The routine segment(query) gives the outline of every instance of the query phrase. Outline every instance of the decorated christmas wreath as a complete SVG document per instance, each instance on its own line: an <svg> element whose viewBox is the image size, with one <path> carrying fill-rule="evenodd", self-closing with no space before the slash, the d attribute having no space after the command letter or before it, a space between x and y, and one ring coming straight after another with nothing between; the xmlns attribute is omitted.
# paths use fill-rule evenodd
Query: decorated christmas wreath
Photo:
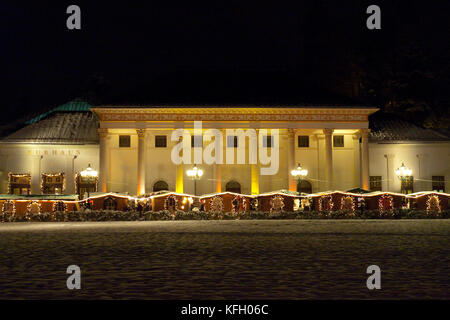
<svg viewBox="0 0 450 320"><path fill-rule="evenodd" d="M280 212L283 210L284 206L284 201L283 197L279 195L276 195L272 197L270 201L271 208L270 209L270 213Z"/></svg>
<svg viewBox="0 0 450 320"><path fill-rule="evenodd" d="M214 196L210 201L210 211L213 213L223 213L224 208L223 203L223 199L219 196Z"/></svg>
<svg viewBox="0 0 450 320"><path fill-rule="evenodd" d="M440 201L438 196L436 195L429 195L427 201L426 200L427 209L427 213L439 213L441 212Z"/></svg>
<svg viewBox="0 0 450 320"><path fill-rule="evenodd" d="M354 212L355 210L355 201L353 197L351 196L346 196L341 198L341 210L348 212Z"/></svg>

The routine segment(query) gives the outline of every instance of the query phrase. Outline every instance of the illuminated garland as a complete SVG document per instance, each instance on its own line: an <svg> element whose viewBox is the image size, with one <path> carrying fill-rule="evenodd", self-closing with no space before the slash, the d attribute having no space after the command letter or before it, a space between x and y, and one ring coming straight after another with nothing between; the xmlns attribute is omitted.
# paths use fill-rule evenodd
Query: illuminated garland
<svg viewBox="0 0 450 320"><path fill-rule="evenodd" d="M41 206L39 202L37 201L31 201L27 206L27 211L29 214L38 215L41 213Z"/></svg>
<svg viewBox="0 0 450 320"><path fill-rule="evenodd" d="M323 203L325 202L323 201L329 201L329 207L328 211L332 211L333 209L334 204L332 200L332 196L330 195L324 195L319 198L319 211L323 211L324 207Z"/></svg>
<svg viewBox="0 0 450 320"><path fill-rule="evenodd" d="M176 210L177 209L177 205L178 201L176 197L173 195L171 195L167 197L164 202L164 209L166 210L170 210L169 205L169 199L174 199L174 206L173 210Z"/></svg>
<svg viewBox="0 0 450 320"><path fill-rule="evenodd" d="M67 206L65 202L61 200L53 203L53 212L61 211L62 212L67 211Z"/></svg>
<svg viewBox="0 0 450 320"><path fill-rule="evenodd" d="M75 192L78 193L78 189L79 181L80 180L82 179L81 175L78 171L74 176ZM91 186L95 187L93 188L94 190L89 192L97 192L98 190L98 177L95 177L94 182L92 183L86 182L88 183L79 183L82 184L87 184L90 188Z"/></svg>
<svg viewBox="0 0 450 320"><path fill-rule="evenodd" d="M8 213L15 214L16 211L15 206L15 202L11 200L8 200L4 202L2 206L2 212L4 213Z"/></svg>
<svg viewBox="0 0 450 320"><path fill-rule="evenodd" d="M224 209L223 205L223 201L222 197L218 196L214 196L210 201L210 211L214 213L222 213Z"/></svg>
<svg viewBox="0 0 450 320"><path fill-rule="evenodd" d="M29 179L29 188L31 188L31 173L22 173L18 174L10 172L8 174L8 184L7 189L8 187L7 193L9 194L13 194L13 191L11 187L12 183L12 178L15 177L20 178L25 177Z"/></svg>
<svg viewBox="0 0 450 320"><path fill-rule="evenodd" d="M46 183L46 178L49 177L61 177L62 181L62 185L61 194L64 193L64 192L66 188L66 183L65 174L62 172L58 173L42 173L41 176L41 180L40 189L43 194L44 192L44 186ZM52 183L52 185L59 184L61 183Z"/></svg>
<svg viewBox="0 0 450 320"><path fill-rule="evenodd" d="M283 197L279 195L276 195L272 197L270 201L271 208L270 209L270 213L279 212L280 212L283 210L284 206L284 201Z"/></svg>
<svg viewBox="0 0 450 320"><path fill-rule="evenodd" d="M350 212L354 212L355 210L355 201L353 197L349 196L346 196L341 198L341 210Z"/></svg>
<svg viewBox="0 0 450 320"><path fill-rule="evenodd" d="M237 197L234 197L231 203L232 205L232 211L230 211L234 214L238 213L239 212L240 202L239 196L235 196ZM233 203L234 203L235 199L237 202L237 211L236 209Z"/></svg>
<svg viewBox="0 0 450 320"><path fill-rule="evenodd" d="M393 201L393 197L391 195L385 194L381 196L378 201L378 206L380 213L392 213L394 209ZM388 201L388 205L390 207L386 209L384 205L385 201Z"/></svg>
<svg viewBox="0 0 450 320"><path fill-rule="evenodd" d="M441 212L440 201L439 197L436 195L429 195L427 201L426 200L427 209L427 213L433 212L435 213L439 213Z"/></svg>

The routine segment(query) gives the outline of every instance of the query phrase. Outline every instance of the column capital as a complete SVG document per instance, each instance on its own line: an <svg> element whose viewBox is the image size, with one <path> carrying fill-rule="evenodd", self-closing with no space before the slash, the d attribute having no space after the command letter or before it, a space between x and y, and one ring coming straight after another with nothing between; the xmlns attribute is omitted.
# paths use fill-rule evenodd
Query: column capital
<svg viewBox="0 0 450 320"><path fill-rule="evenodd" d="M137 134L139 139L145 138L146 133L146 129L136 129Z"/></svg>
<svg viewBox="0 0 450 320"><path fill-rule="evenodd" d="M324 130L323 128L323 133L326 135L332 135L334 131L334 129L326 128Z"/></svg>
<svg viewBox="0 0 450 320"><path fill-rule="evenodd" d="M291 138L295 138L296 130L291 128L289 128L288 131L288 137Z"/></svg>
<svg viewBox="0 0 450 320"><path fill-rule="evenodd" d="M360 133L362 138L368 138L368 137L370 130L371 129L367 129L368 128L364 129L360 129L359 131Z"/></svg>
<svg viewBox="0 0 450 320"><path fill-rule="evenodd" d="M106 138L108 136L109 132L107 128L98 128L98 131L97 129L100 138Z"/></svg>

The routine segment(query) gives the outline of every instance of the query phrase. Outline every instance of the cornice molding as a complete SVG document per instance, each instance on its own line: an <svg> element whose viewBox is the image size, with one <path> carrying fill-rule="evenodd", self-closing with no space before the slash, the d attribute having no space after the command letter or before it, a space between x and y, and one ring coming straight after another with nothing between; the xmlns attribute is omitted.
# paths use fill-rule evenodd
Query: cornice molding
<svg viewBox="0 0 450 320"><path fill-rule="evenodd" d="M379 109L373 108L266 108L214 108L119 108L115 108L102 107L90 109L99 116L100 121L194 121L198 120L205 121L291 121L297 122L306 121L368 121L368 116Z"/></svg>

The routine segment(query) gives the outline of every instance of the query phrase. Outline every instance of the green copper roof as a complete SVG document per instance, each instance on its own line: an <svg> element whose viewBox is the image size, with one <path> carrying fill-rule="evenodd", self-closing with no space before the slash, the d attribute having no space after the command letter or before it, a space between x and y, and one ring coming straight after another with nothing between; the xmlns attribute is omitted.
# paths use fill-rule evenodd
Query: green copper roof
<svg viewBox="0 0 450 320"><path fill-rule="evenodd" d="M30 124L35 123L45 118L51 114L55 112L77 112L90 111L91 105L84 101L80 99L76 99L66 103L39 115L39 116L33 118L25 122L25 124Z"/></svg>

